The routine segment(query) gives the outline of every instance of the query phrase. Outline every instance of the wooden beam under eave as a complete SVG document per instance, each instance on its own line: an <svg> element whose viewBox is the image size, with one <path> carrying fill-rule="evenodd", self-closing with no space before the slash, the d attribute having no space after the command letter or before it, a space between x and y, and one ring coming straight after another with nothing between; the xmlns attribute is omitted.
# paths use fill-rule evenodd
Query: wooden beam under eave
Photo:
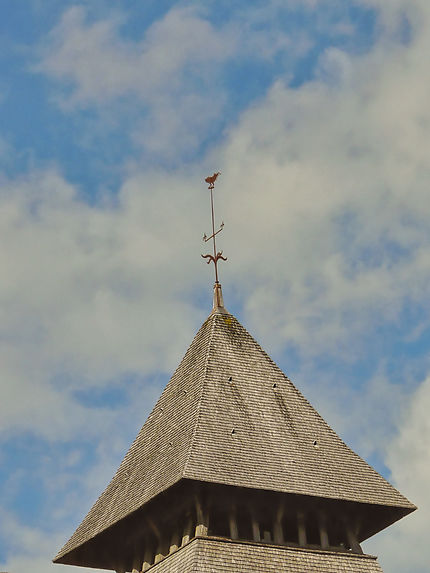
<svg viewBox="0 0 430 573"><path fill-rule="evenodd" d="M148 542L147 542L144 553L142 567L142 572L146 571L150 568L153 563L154 559L154 552L152 547L150 543Z"/></svg>
<svg viewBox="0 0 430 573"><path fill-rule="evenodd" d="M165 540L161 539L159 542L158 547L157 547L154 559L154 564L158 563L159 562L167 556L168 554L167 544Z"/></svg>
<svg viewBox="0 0 430 573"><path fill-rule="evenodd" d="M185 524L181 542L181 546L183 546L190 541L192 534L193 524L193 520L190 514L187 519Z"/></svg>
<svg viewBox="0 0 430 573"><path fill-rule="evenodd" d="M301 511L300 510L297 514L297 518L298 538L299 546L304 547L307 545L306 523L305 518L305 514Z"/></svg>
<svg viewBox="0 0 430 573"><path fill-rule="evenodd" d="M251 518L252 531L253 535L253 540L260 543L261 539L260 528L259 523L255 515L252 515Z"/></svg>
<svg viewBox="0 0 430 573"><path fill-rule="evenodd" d="M179 546L179 534L177 530L176 528L172 535L170 542L169 553L170 554L178 550Z"/></svg>
<svg viewBox="0 0 430 573"><path fill-rule="evenodd" d="M321 513L319 515L319 526L320 542L322 549L328 549L329 547L329 539L327 527L327 522L325 514Z"/></svg>
<svg viewBox="0 0 430 573"><path fill-rule="evenodd" d="M239 538L237 519L237 514L235 505L230 506L229 517L229 524L230 538L235 540Z"/></svg>
<svg viewBox="0 0 430 573"><path fill-rule="evenodd" d="M282 520L284 515L285 501L281 500L280 504L276 513L275 519L273 527L274 539L275 544L284 544L284 536L282 524Z"/></svg>
<svg viewBox="0 0 430 573"><path fill-rule="evenodd" d="M209 517L208 512L204 510L200 497L197 494L195 497L196 521L195 536L207 536L208 532L209 521Z"/></svg>
<svg viewBox="0 0 430 573"><path fill-rule="evenodd" d="M346 527L347 539L350 546L353 552L359 554L363 554L363 551L355 533L349 524Z"/></svg>

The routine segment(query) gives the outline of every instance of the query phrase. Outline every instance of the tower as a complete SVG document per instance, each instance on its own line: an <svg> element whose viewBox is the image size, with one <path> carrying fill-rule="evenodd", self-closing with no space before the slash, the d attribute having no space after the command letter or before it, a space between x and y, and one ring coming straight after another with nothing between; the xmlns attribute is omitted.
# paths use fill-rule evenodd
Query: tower
<svg viewBox="0 0 430 573"><path fill-rule="evenodd" d="M360 543L414 510L413 505L341 440L233 315L224 306L220 283L215 281L213 310L201 327L110 483L71 538L55 558L54 562L115 570L120 573L149 570L154 573L323 573L375 573L383 571L374 557L363 554ZM217 252L214 244L214 263L216 267Z"/></svg>

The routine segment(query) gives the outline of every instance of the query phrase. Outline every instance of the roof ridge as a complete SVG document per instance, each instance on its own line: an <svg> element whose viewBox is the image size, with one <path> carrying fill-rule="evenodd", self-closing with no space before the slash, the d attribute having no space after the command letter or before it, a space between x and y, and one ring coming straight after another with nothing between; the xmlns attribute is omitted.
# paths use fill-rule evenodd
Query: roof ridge
<svg viewBox="0 0 430 573"><path fill-rule="evenodd" d="M202 400L206 383L208 366L210 354L210 349L213 338L214 329L215 321L215 313L211 313L207 319L207 321L212 320L212 322L206 350L205 360L204 364L203 383L202 381L200 396L198 402L196 421L193 430L189 444L188 449L187 457L184 464L182 472L183 477L185 477L188 464L190 460L193 447L196 438L197 430L201 417L201 408Z"/></svg>

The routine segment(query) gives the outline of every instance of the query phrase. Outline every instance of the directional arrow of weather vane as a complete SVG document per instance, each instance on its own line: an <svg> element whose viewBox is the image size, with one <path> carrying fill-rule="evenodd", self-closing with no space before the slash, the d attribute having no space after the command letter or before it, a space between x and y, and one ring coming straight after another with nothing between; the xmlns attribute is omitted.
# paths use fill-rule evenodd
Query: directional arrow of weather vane
<svg viewBox="0 0 430 573"><path fill-rule="evenodd" d="M203 237L203 241L206 242L213 240L213 254L201 255L204 259L207 259L207 264L214 263L215 273L215 283L219 285L218 275L218 271L217 264L220 259L225 261L228 259L222 255L222 251L217 252L216 247L216 235L222 231L224 226L224 222L221 223L220 227L216 232L215 229L214 204L213 197L213 191L217 177L220 175L220 172L216 172L211 176L206 177L205 180L209 185L208 188L210 190L211 204L212 226L212 234L208 237L205 233Z"/></svg>

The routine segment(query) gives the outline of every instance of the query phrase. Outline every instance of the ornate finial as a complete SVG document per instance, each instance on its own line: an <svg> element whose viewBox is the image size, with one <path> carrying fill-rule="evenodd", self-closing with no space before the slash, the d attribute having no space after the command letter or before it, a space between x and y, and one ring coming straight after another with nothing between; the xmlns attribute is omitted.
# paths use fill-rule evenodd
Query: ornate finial
<svg viewBox="0 0 430 573"><path fill-rule="evenodd" d="M207 260L207 264L214 263L215 271L215 285L219 285L218 275L218 271L217 264L220 259L225 261L228 259L222 255L222 251L217 252L216 247L216 235L221 232L224 226L224 222L221 223L220 227L216 232L215 229L214 204L213 199L213 191L216 179L220 174L220 172L216 172L211 176L206 177L205 182L209 183L208 189L210 190L211 200L212 229L212 234L208 237L205 233L202 241L207 242L212 239L213 241L213 255L209 254L205 255L200 255Z"/></svg>

